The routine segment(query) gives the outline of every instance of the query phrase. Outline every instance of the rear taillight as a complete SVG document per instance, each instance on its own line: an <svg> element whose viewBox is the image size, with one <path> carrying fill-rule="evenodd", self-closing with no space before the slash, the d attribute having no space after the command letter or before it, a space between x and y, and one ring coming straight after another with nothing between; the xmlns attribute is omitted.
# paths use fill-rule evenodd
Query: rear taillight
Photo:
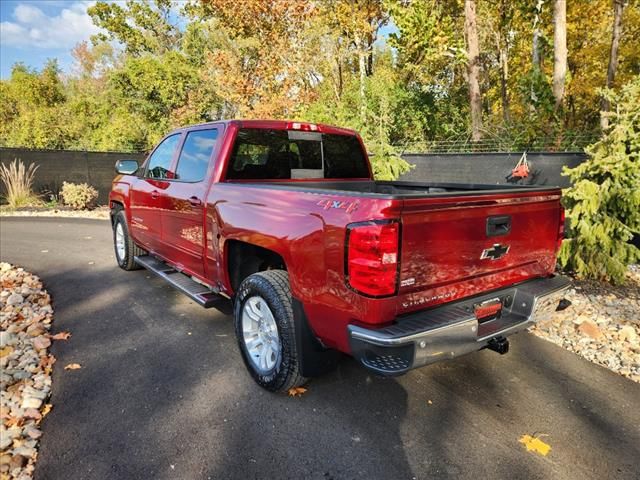
<svg viewBox="0 0 640 480"><path fill-rule="evenodd" d="M560 209L560 216L558 229L557 242L557 250L558 252L560 248L563 240L565 236L565 210L563 206L561 204Z"/></svg>
<svg viewBox="0 0 640 480"><path fill-rule="evenodd" d="M347 281L350 287L362 294L373 297L389 296L395 294L397 289L398 273L400 224L396 221L388 221L380 222L372 221L357 224L353 224L347 227L347 238L346 269Z"/></svg>

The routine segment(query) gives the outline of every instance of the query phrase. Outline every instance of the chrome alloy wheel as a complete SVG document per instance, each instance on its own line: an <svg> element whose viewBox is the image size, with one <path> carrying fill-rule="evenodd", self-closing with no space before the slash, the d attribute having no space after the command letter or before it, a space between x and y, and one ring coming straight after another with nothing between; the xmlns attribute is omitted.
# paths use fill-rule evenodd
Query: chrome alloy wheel
<svg viewBox="0 0 640 480"><path fill-rule="evenodd" d="M281 352L281 344L275 319L265 300L259 296L252 296L245 301L242 311L242 324L243 338L248 355L256 370L262 374L266 374L275 367Z"/></svg>
<svg viewBox="0 0 640 480"><path fill-rule="evenodd" d="M122 225L119 221L116 225L115 240L116 251L119 261L123 261L126 255L125 250L125 238L123 229Z"/></svg>

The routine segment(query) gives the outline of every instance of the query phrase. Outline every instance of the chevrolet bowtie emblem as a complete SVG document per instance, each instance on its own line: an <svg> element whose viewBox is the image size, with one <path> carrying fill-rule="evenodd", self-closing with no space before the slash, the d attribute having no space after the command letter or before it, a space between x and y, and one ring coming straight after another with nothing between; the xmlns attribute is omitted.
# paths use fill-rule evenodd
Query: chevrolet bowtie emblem
<svg viewBox="0 0 640 480"><path fill-rule="evenodd" d="M494 244L493 246L482 251L480 259L488 259L495 260L499 259L505 255L509 252L510 246L506 245Z"/></svg>

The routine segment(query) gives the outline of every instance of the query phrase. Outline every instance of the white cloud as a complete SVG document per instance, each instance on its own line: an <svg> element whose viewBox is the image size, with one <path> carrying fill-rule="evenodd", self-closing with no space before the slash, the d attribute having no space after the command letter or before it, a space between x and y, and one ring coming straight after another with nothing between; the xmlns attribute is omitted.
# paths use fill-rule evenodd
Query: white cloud
<svg viewBox="0 0 640 480"><path fill-rule="evenodd" d="M56 16L48 16L39 8L31 4L21 3L16 6L13 13L14 21L0 22L0 43L7 46L30 48L71 48L81 41L88 40L90 36L99 32L99 28L93 24L87 12L87 8L95 3L95 1L77 1L66 5Z"/></svg>

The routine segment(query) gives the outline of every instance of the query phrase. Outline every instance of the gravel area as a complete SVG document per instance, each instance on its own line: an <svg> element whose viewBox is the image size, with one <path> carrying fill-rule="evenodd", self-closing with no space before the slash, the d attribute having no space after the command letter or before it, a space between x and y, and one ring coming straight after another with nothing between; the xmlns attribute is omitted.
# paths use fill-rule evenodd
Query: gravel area
<svg viewBox="0 0 640 480"><path fill-rule="evenodd" d="M627 285L618 287L599 282L575 281L565 298L571 302L570 306L564 310L556 312L550 319L540 322L530 329L532 333L579 355L592 362L605 367L640 384L640 267L636 265L629 268Z"/></svg>
<svg viewBox="0 0 640 480"><path fill-rule="evenodd" d="M42 419L51 409L51 405L46 403L51 391L51 371L55 358L47 352L53 338L49 334L53 313L49 294L44 290L40 279L24 270L5 263L0 263L0 388L0 417L2 421L0 428L0 478L26 480L32 477L36 459L39 439L42 434L39 426Z"/></svg>
<svg viewBox="0 0 640 480"><path fill-rule="evenodd" d="M12 209L5 207L0 207L0 217L62 217L81 218L104 219L109 219L109 208L105 206L103 207L99 207L92 210L74 210L66 208L47 208L25 209Z"/></svg>

